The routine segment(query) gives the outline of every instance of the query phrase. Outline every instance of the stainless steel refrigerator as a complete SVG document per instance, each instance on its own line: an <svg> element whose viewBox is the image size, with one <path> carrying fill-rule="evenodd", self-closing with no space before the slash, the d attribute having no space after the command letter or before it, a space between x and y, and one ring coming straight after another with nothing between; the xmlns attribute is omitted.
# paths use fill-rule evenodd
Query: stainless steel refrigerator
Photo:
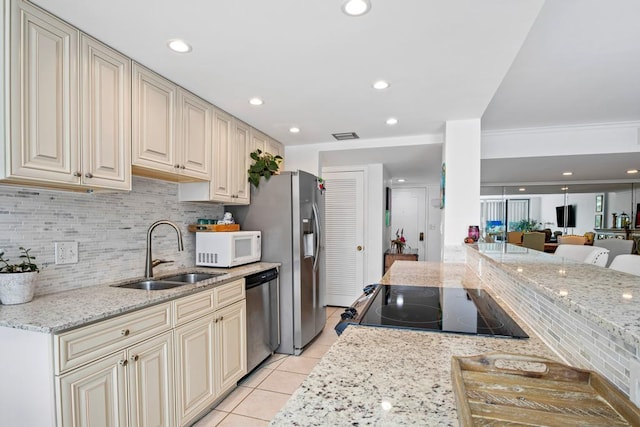
<svg viewBox="0 0 640 427"><path fill-rule="evenodd" d="M280 347L275 351L282 353L299 355L307 344L321 332L326 323L324 257L322 232L323 228L324 204L323 192L316 176L303 171L286 171L267 180L261 179L258 189L252 186L251 193L251 205L241 207L227 207L244 230L257 230L262 232L262 262L280 262Z"/></svg>

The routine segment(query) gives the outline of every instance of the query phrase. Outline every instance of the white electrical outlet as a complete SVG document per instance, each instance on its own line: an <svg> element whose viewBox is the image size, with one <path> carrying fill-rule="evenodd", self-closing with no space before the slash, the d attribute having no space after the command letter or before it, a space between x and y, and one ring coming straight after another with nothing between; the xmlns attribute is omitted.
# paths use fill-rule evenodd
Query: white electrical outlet
<svg viewBox="0 0 640 427"><path fill-rule="evenodd" d="M67 264L78 263L78 242L73 241L71 242L55 242L55 264Z"/></svg>

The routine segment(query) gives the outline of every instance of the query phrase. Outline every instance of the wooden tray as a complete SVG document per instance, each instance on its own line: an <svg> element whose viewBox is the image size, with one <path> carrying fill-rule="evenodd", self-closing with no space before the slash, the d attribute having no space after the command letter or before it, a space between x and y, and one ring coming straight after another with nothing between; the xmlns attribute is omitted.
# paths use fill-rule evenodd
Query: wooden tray
<svg viewBox="0 0 640 427"><path fill-rule="evenodd" d="M452 377L460 426L513 425L544 426L640 426L640 410L621 392L607 380L595 372L575 368L547 359L534 356L492 353L468 357L452 357Z"/></svg>
<svg viewBox="0 0 640 427"><path fill-rule="evenodd" d="M240 225L238 224L190 224L187 229L191 232L219 232L240 231Z"/></svg>

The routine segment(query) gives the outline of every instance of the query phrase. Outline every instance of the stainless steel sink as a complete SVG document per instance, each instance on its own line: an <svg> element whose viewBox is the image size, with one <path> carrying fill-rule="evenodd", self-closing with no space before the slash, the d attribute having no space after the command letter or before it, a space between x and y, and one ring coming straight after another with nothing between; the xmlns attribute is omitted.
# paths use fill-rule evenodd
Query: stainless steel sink
<svg viewBox="0 0 640 427"><path fill-rule="evenodd" d="M222 275L227 273L186 273L159 279L150 279L116 286L123 288L147 290L164 290L195 283Z"/></svg>
<svg viewBox="0 0 640 427"><path fill-rule="evenodd" d="M165 281L175 282L190 283L190 284L213 278L227 273L187 273L185 274L181 274L160 279L160 280Z"/></svg>
<svg viewBox="0 0 640 427"><path fill-rule="evenodd" d="M185 282L170 281L160 280L142 280L144 281L135 282L127 284L117 286L117 287L133 289L150 290L164 290L182 286L188 284Z"/></svg>

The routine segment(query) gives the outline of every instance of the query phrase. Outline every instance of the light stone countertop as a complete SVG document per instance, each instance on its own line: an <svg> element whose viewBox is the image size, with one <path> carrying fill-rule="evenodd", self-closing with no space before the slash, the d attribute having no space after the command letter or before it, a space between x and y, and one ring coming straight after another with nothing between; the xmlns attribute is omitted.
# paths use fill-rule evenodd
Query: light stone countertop
<svg viewBox="0 0 640 427"><path fill-rule="evenodd" d="M546 295L557 304L561 304L591 320L613 334L635 345L640 345L640 277L593 265L577 262L553 255L508 244L495 243L491 244L479 244L477 249L484 261L498 264L503 272L535 287L541 294Z"/></svg>
<svg viewBox="0 0 640 427"><path fill-rule="evenodd" d="M228 269L197 267L175 270L165 273L155 279L188 272L225 273L219 276L193 284L188 284L171 289L149 291L114 287L114 285L144 280L140 277L121 282L83 288L35 297L31 302L17 305L0 305L0 327L8 327L46 333L54 333L69 329L124 313L188 295L206 288L212 288L245 276L279 266L279 264L258 262Z"/></svg>
<svg viewBox="0 0 640 427"><path fill-rule="evenodd" d="M365 426L369 425L380 426L458 426L451 377L451 357L494 352L531 354L559 360L542 342L533 331L508 308L503 307L529 335L529 339L494 338L469 335L359 326L350 325L325 355L284 407L271 422L271 426ZM446 264L422 262L396 261L379 283L400 285L483 288L477 276L463 264ZM383 410L382 401L391 403L391 409ZM494 294L496 301L501 299Z"/></svg>

